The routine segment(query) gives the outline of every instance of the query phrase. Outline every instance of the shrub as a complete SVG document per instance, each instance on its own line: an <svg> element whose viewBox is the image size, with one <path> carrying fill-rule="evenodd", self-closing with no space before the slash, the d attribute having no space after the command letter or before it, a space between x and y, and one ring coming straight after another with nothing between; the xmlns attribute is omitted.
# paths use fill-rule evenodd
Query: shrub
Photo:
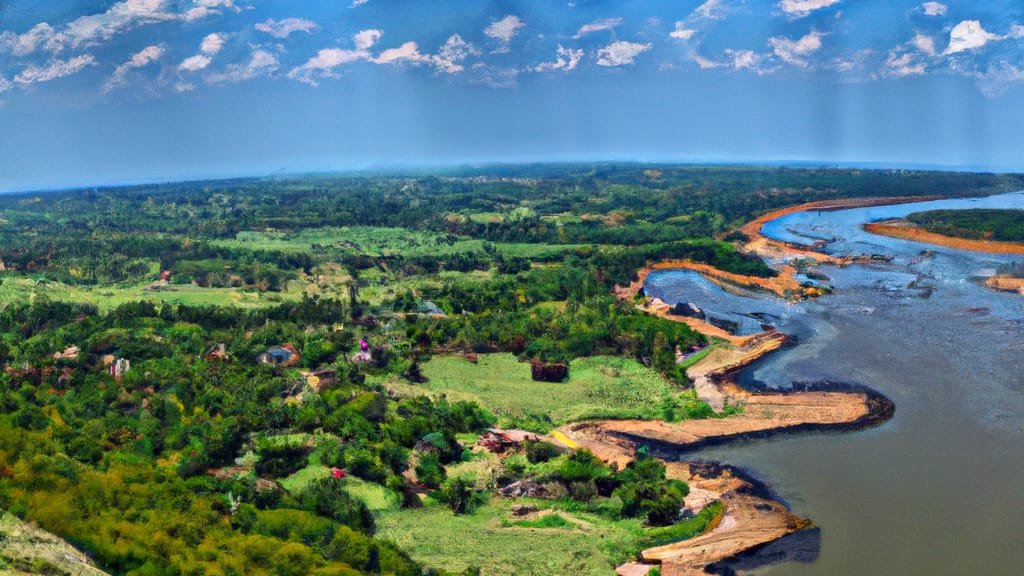
<svg viewBox="0 0 1024 576"><path fill-rule="evenodd" d="M447 476L437 454L430 452L422 453L415 470L418 480L427 487L438 488Z"/></svg>
<svg viewBox="0 0 1024 576"><path fill-rule="evenodd" d="M526 456L530 463L535 464L548 461L559 454L558 448L552 443L544 441L526 441L524 445Z"/></svg>

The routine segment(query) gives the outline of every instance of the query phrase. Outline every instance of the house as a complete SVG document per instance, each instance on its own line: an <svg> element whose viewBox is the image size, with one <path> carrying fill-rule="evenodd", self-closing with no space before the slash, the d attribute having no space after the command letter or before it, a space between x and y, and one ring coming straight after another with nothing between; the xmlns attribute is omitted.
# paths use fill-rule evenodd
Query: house
<svg viewBox="0 0 1024 576"><path fill-rule="evenodd" d="M76 360L78 357L80 351L79 347L73 345L59 352L55 352L52 356L54 360L59 360L63 359L70 360Z"/></svg>
<svg viewBox="0 0 1024 576"><path fill-rule="evenodd" d="M288 367L297 364L301 358L300 354L295 347L290 344L284 344L279 346L273 346L269 348L263 353L257 356L257 362L261 364L269 364L277 366Z"/></svg>
<svg viewBox="0 0 1024 576"><path fill-rule="evenodd" d="M304 371L299 373L305 378L306 383L313 392L319 393L330 388L337 383L337 376L335 370L330 368L322 368L315 371Z"/></svg>
<svg viewBox="0 0 1024 576"><path fill-rule="evenodd" d="M544 362L537 360L530 361L532 380L536 381L549 382L555 383L564 381L568 377L569 371L569 367L567 363L555 362Z"/></svg>
<svg viewBox="0 0 1024 576"><path fill-rule="evenodd" d="M208 361L221 360L227 360L228 356L226 350L226 345L223 343L219 343L209 348L204 354L203 358Z"/></svg>
<svg viewBox="0 0 1024 576"><path fill-rule="evenodd" d="M123 358L116 358L107 368L109 374L110 374L114 377L116 381L120 381L123 375L130 370L130 360Z"/></svg>

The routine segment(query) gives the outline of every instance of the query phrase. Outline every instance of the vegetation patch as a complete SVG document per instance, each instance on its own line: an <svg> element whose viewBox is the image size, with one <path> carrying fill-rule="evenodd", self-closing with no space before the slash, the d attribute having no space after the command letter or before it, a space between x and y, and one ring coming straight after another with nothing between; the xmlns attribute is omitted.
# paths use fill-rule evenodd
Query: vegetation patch
<svg viewBox="0 0 1024 576"><path fill-rule="evenodd" d="M642 529L638 520L632 519L611 522L593 515L579 514L579 529L516 526L510 521L512 500L492 499L490 503L467 515L453 515L448 507L440 503L429 503L424 508L404 510L380 515L377 520L378 535L394 542L418 561L435 568L457 572L473 566L480 567L482 575L505 575L596 574L611 573L615 566L631 556L636 538Z"/></svg>
<svg viewBox="0 0 1024 576"><path fill-rule="evenodd" d="M977 240L987 240L1024 243L1024 210L1012 209L968 209L966 210L939 210L914 213L907 216L906 220L930 232L954 237Z"/></svg>
<svg viewBox="0 0 1024 576"><path fill-rule="evenodd" d="M631 359L601 356L572 361L568 380L561 383L535 382L530 375L530 365L507 353L481 354L475 364L460 357L436 356L421 366L429 381L416 387L434 394L443 394L453 400L472 400L489 407L500 416L519 418L530 414L546 415L556 424L591 418L630 418L656 415L656 406L679 395L675 386L653 370Z"/></svg>
<svg viewBox="0 0 1024 576"><path fill-rule="evenodd" d="M522 520L514 522L515 526L530 528L542 528L565 529L571 529L576 527L576 524L565 519L565 516L555 513L545 515L533 520Z"/></svg>

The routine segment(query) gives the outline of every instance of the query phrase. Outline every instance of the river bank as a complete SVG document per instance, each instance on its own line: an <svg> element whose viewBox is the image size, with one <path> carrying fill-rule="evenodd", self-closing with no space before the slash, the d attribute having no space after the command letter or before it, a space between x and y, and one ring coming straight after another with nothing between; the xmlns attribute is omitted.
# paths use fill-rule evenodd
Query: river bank
<svg viewBox="0 0 1024 576"><path fill-rule="evenodd" d="M681 453L694 452L711 446L780 434L814 431L856 430L882 424L894 415L894 403L880 393L863 387L827 382L796 384L788 391L752 391L739 386L735 377L743 368L794 342L792 337L771 329L751 336L737 336L699 319L672 315L672 306L658 299L648 299L637 307L664 318L685 323L698 332L723 341L687 371L698 397L720 414L727 406L739 407L739 413L727 417L676 422L628 420L585 422L564 426L555 433L578 447L585 447L604 460L625 467L640 448L671 462ZM725 506L721 521L699 537L641 551L640 562L620 566L620 574L642 573L645 565L661 564L662 574L700 574L707 566L763 546L812 525L810 520L794 516L785 505L763 493L752 495L748 481L720 470L710 476L706 465L683 462L672 463L668 473L687 482L693 488L686 505L701 507L716 500ZM802 285L796 278L797 269L788 262L796 258L842 266L865 258L830 256L807 247L771 240L759 232L765 222L802 210L830 210L906 202L912 199L863 199L810 203L773 212L745 225L741 230L748 238L740 250L774 260L781 274L774 278L757 278L733 274L688 261L659 262L638 272L638 280L615 290L619 299L634 299L651 273L657 270L680 269L694 270L723 288L736 287L766 291L786 299L797 300L822 294L818 287Z"/></svg>
<svg viewBox="0 0 1024 576"><path fill-rule="evenodd" d="M775 435L814 431L838 431L857 430L882 424L894 416L895 406L886 396L865 387L831 382L794 383L791 391L749 390L737 384L736 375L747 366L794 342L790 337L772 330L749 336L736 336L699 319L675 316L669 303L650 297L637 307L661 317L688 324L691 328L721 341L703 359L687 371L699 397L720 413L727 406L743 406L741 413L727 417L671 423L655 421L609 421L580 423L561 428L558 433L580 447L586 447L602 458L625 466L641 446L654 455L670 461L681 455L716 446ZM622 574L641 573L645 565L661 564L662 574L698 574L712 564L756 549L810 526L810 521L793 515L781 502L764 492L749 497L750 489L733 490L719 474L711 478L695 471L700 467L693 463L676 463L670 471L697 488L687 500L687 506L702 506L717 500L725 505L721 521L706 533L695 538L642 551L639 563L622 566ZM694 271L726 290L738 288L769 292L792 301L819 295L797 280L797 271L791 263L829 264L841 267L858 262L889 262L885 256L855 254L836 256L817 251L832 242L827 238L807 245L771 239L760 233L764 224L793 213L810 210L829 211L918 202L935 198L891 198L809 203L776 211L749 223L740 229L747 238L739 247L742 252L755 254L772 261L780 276L770 279L743 277L716 270L707 265L675 261L657 263L638 272L638 280L615 291L620 299L635 298L653 271L681 269ZM1024 290L1024 281L995 276L986 282L990 287L1005 290ZM919 237L907 239L928 241Z"/></svg>
<svg viewBox="0 0 1024 576"><path fill-rule="evenodd" d="M712 475L706 466L691 462L672 462L680 454L726 443L797 432L855 430L878 425L893 417L894 405L887 398L869 389L828 382L794 386L791 391L767 392L749 391L736 384L734 377L741 369L790 343L790 338L778 332L770 331L746 338L744 342L717 348L688 371L701 398L721 410L726 405L742 407L741 413L727 417L676 422L629 420L584 422L569 425L556 430L557 435L570 440L575 447L585 447L602 459L622 467L632 461L641 446L653 455L669 462L669 477L682 479L692 487L686 505L698 509L712 502L722 502L725 507L722 521L706 533L695 538L645 550L640 553L641 564L661 564L663 574L700 574L707 565L730 558L811 526L811 521L794 515L780 502L761 491L753 495L749 480L717 470ZM634 564L620 571L625 574L635 573L640 568Z"/></svg>

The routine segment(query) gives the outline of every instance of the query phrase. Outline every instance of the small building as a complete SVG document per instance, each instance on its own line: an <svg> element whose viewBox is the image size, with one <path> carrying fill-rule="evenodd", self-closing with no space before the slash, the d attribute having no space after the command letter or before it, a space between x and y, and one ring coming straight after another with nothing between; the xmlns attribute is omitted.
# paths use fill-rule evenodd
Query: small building
<svg viewBox="0 0 1024 576"><path fill-rule="evenodd" d="M278 346L273 346L269 348L263 353L257 356L257 362L261 364L268 364L285 367L292 366L298 363L301 357L298 351L290 344L285 344Z"/></svg>
<svg viewBox="0 0 1024 576"><path fill-rule="evenodd" d="M120 381L123 375L127 373L130 369L130 361L125 358L116 358L107 368L109 374L110 374L114 377L116 381Z"/></svg>
<svg viewBox="0 0 1024 576"><path fill-rule="evenodd" d="M54 360L59 360L63 359L68 360L76 360L78 357L80 351L79 347L73 345L59 352L55 352L52 356Z"/></svg>
<svg viewBox="0 0 1024 576"><path fill-rule="evenodd" d="M209 348L204 354L203 358L208 361L221 360L228 360L228 355L226 351L226 345L223 343L219 343Z"/></svg>
<svg viewBox="0 0 1024 576"><path fill-rule="evenodd" d="M530 361L531 367L531 376L534 381L550 382L555 383L564 381L569 376L569 367L567 363L553 362L544 362L537 360Z"/></svg>
<svg viewBox="0 0 1024 576"><path fill-rule="evenodd" d="M319 393L332 387L337 383L337 379L336 370L329 368L322 368L315 371L304 371L299 373L304 377L309 388L314 392Z"/></svg>

